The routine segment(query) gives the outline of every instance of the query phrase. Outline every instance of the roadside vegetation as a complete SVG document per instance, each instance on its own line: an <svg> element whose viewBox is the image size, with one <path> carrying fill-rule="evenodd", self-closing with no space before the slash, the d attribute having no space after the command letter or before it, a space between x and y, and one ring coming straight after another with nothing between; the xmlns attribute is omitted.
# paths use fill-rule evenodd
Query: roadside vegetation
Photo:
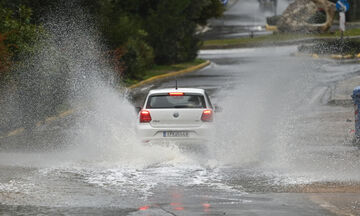
<svg viewBox="0 0 360 216"><path fill-rule="evenodd" d="M314 34L294 33L279 33L275 32L271 34L263 36L249 37L231 39L211 40L204 41L202 48L203 49L226 48L239 47L251 47L269 44L283 43L290 42L295 40L312 39L323 39L325 38L334 39L334 40L341 37L341 33L338 31L334 32ZM344 32L344 38L348 37L359 36L360 38L360 29L356 28L354 29L350 29Z"/></svg>
<svg viewBox="0 0 360 216"><path fill-rule="evenodd" d="M30 8L21 5L17 8L13 10L7 8L0 4L0 79L3 80L8 73L10 68L17 60L20 53L28 53L32 51L33 47L32 45L36 39L36 38L42 31L41 26L33 24L31 21L32 11Z"/></svg>
<svg viewBox="0 0 360 216"><path fill-rule="evenodd" d="M191 65L199 62L196 58L202 43L196 32L197 25L205 25L208 19L221 16L224 10L219 0L107 0L76 0L94 19L97 27L102 35L114 66L119 75L128 83L133 83L155 74L177 69L187 65ZM47 14L59 5L62 1L44 0L0 0L0 76L3 80L10 72L12 67L16 65L23 53L31 53L35 48L37 39L46 35L46 31L42 28L44 20Z"/></svg>
<svg viewBox="0 0 360 216"><path fill-rule="evenodd" d="M360 39L343 39L345 40L337 39L331 39L333 40L320 41L316 43L308 45L302 45L298 47L299 52L321 55L342 55L352 57L358 56L360 52Z"/></svg>
<svg viewBox="0 0 360 216"><path fill-rule="evenodd" d="M46 119L71 106L69 100L86 99L86 86L97 78L103 78L111 84L122 83L129 85L139 82L152 76L178 70L201 63L203 60L197 60L197 55L202 43L196 31L199 25L205 25L208 19L221 16L224 10L223 6L219 0L64 0L0 0L0 92L2 96L0 100L3 109L0 115L1 128L21 126L30 132L39 121L46 121ZM108 74L109 64L114 70L117 77Z"/></svg>
<svg viewBox="0 0 360 216"><path fill-rule="evenodd" d="M143 75L140 79L131 79L129 78L124 80L125 84L129 86L141 82L139 81L145 80L152 77L164 74L171 72L178 71L194 66L204 63L206 61L202 59L195 59L195 60L182 63L167 65L155 65L151 68L150 69L145 71Z"/></svg>

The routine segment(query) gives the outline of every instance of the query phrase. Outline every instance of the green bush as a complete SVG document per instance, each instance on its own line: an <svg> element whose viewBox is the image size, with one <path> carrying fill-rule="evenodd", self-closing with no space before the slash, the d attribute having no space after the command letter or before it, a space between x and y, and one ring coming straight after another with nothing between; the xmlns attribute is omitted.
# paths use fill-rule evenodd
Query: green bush
<svg viewBox="0 0 360 216"><path fill-rule="evenodd" d="M180 1L176 0L159 0L159 2L156 9L151 12L147 20L145 27L146 31L149 33L147 39L150 45L154 48L155 58L155 62L158 64L171 64L191 60L195 58L200 45L200 39L195 35L196 27L196 23L187 16L186 15L191 4L191 0L184 0Z"/></svg>
<svg viewBox="0 0 360 216"><path fill-rule="evenodd" d="M101 21L100 26L102 32L110 48L114 48L125 45L128 42L129 38L136 38L143 37L143 34L141 34L141 27L137 21L128 16L121 14L116 17L111 18L109 17L103 17Z"/></svg>
<svg viewBox="0 0 360 216"><path fill-rule="evenodd" d="M145 21L144 27L148 34L147 40L154 49L155 57L155 62L158 64L170 64L194 60L201 45L201 41L196 33L196 29L197 25L202 25L206 24L207 20L212 17L218 17L222 15L224 9L219 0L199 0L195 1L189 0L157 0L150 11L149 15Z"/></svg>
<svg viewBox="0 0 360 216"><path fill-rule="evenodd" d="M15 56L22 52L30 52L33 48L34 40L36 40L37 36L41 30L41 28L31 23L32 10L22 5L18 7L16 11L11 10L7 8L5 8L0 5L0 32L7 35L5 42L5 44L10 45L9 49Z"/></svg>
<svg viewBox="0 0 360 216"><path fill-rule="evenodd" d="M124 56L123 57L124 63L125 61L125 72L124 76L125 78L136 79L141 79L147 69L149 69L154 63L154 55L153 50L144 40L138 39L129 39L129 40L126 45L126 52Z"/></svg>
<svg viewBox="0 0 360 216"><path fill-rule="evenodd" d="M169 64L178 63L195 59L201 44L200 40L196 33L196 26L206 24L207 20L212 17L218 17L222 15L224 8L219 0L199 0L195 1L189 0L120 0L104 1L98 0L90 3L89 8L98 18L101 30L110 48L117 49L124 47L127 52L123 58L126 66L125 77L136 77L141 76L143 68L149 68L153 63L152 59L154 58L156 64ZM147 57L144 55L152 55Z"/></svg>
<svg viewBox="0 0 360 216"><path fill-rule="evenodd" d="M11 59L12 55L9 50L9 45L5 44L6 37L4 34L0 34L0 77L4 77L3 76L7 71L9 67L11 64Z"/></svg>
<svg viewBox="0 0 360 216"><path fill-rule="evenodd" d="M148 69L154 64L154 54L153 49L145 40L147 33L142 27L140 20L132 14L123 11L125 6L118 6L119 2L114 1L110 5L110 2L101 2L99 10L97 13L100 28L110 49L115 50L111 53L116 53L115 64L117 67L122 69L121 74L123 78L140 79L146 69Z"/></svg>
<svg viewBox="0 0 360 216"><path fill-rule="evenodd" d="M86 7L94 19L111 53L116 55L110 59L115 59L115 65L125 77L140 78L144 70L150 68L154 63L161 64L169 64L178 63L195 59L201 43L196 31L197 25L205 25L209 18L222 16L224 9L219 0L105 0L78 0L73 4ZM62 0L0 0L0 33L6 33L7 37L3 46L8 48L13 60L20 53L27 53L32 52L34 40L38 37L38 32L43 32L41 28L35 24L41 23L45 14L61 5Z"/></svg>
<svg viewBox="0 0 360 216"><path fill-rule="evenodd" d="M28 53L32 52L34 42L41 28L35 25L30 22L32 13L31 9L24 6L19 6L16 10L12 10L4 7L0 4L0 81L4 81L5 75L10 75L9 71L14 62L17 60L20 53Z"/></svg>
<svg viewBox="0 0 360 216"><path fill-rule="evenodd" d="M209 18L218 18L222 16L225 9L220 0L199 0L197 1L192 1L192 6L195 11L192 16L194 21L199 24L202 25L206 25Z"/></svg>

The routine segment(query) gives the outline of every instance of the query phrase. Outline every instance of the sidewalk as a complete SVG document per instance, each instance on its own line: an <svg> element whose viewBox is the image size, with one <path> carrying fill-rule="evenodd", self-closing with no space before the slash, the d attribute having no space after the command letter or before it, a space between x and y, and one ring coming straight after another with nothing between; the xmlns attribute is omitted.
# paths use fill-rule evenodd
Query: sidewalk
<svg viewBox="0 0 360 216"><path fill-rule="evenodd" d="M354 77L353 77L337 83L331 93L329 104L340 105L351 105L353 104L351 96L354 88L357 86L360 86L360 76L356 76Z"/></svg>

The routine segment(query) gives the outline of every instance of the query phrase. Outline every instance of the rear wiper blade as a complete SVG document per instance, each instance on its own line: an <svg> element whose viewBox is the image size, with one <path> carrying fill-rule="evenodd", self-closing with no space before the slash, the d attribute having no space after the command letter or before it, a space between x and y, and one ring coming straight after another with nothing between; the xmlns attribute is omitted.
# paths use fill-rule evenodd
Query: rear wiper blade
<svg viewBox="0 0 360 216"><path fill-rule="evenodd" d="M178 105L174 106L174 108L189 108L189 106L183 105Z"/></svg>

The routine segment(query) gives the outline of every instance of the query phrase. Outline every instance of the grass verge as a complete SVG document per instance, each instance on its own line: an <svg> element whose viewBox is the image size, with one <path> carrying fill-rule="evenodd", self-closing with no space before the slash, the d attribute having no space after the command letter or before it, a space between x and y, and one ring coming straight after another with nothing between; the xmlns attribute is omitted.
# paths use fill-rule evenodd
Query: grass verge
<svg viewBox="0 0 360 216"><path fill-rule="evenodd" d="M270 35L261 36L252 38L240 38L230 39L210 40L204 41L202 48L203 49L229 48L234 47L250 47L273 43L284 42L294 40L305 39L316 38L314 39L331 38L339 38L341 34L340 34L339 31L327 33L319 34L311 34L289 33L274 33ZM345 37L360 36L360 29L348 29L344 34Z"/></svg>
<svg viewBox="0 0 360 216"><path fill-rule="evenodd" d="M359 55L360 51L360 39L358 38L350 39L346 38L342 40L338 39L334 39L321 41L317 41L316 43L308 44L304 44L299 46L298 49L299 52L312 54L323 55L349 55L352 57Z"/></svg>
<svg viewBox="0 0 360 216"><path fill-rule="evenodd" d="M152 69L146 71L141 79L128 79L124 80L126 86L130 86L138 83L142 81L150 78L156 76L168 73L173 72L179 71L187 68L201 64L205 62L206 62L206 60L200 59L195 59L194 61L186 62L178 64L168 65L156 65L151 68Z"/></svg>

